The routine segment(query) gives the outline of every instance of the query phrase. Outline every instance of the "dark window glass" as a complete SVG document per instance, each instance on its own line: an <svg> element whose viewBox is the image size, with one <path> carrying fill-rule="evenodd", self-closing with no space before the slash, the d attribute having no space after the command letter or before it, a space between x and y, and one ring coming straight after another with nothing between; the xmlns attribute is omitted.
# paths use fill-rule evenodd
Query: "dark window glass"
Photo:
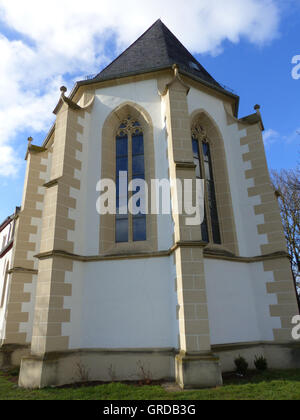
<svg viewBox="0 0 300 420"><path fill-rule="evenodd" d="M144 146L143 135L133 135L132 138L132 175L133 179L144 179Z"/></svg>
<svg viewBox="0 0 300 420"><path fill-rule="evenodd" d="M128 171L128 158L120 157L122 158L117 158L116 162L116 166L117 176L119 176L119 172L122 171Z"/></svg>
<svg viewBox="0 0 300 420"><path fill-rule="evenodd" d="M142 134L135 135L135 133L132 137L132 179L145 179L144 151L144 140ZM133 241L146 241L146 216L140 214L133 217ZM140 188L138 187L135 192L139 192ZM137 203L138 207L140 204L140 199Z"/></svg>
<svg viewBox="0 0 300 420"><path fill-rule="evenodd" d="M204 158L208 158L209 154L209 144L207 143L202 143L203 147L203 152Z"/></svg>
<svg viewBox="0 0 300 420"><path fill-rule="evenodd" d="M196 166L196 177L197 179L201 179L201 170L200 163L199 159L194 159L194 162Z"/></svg>
<svg viewBox="0 0 300 420"><path fill-rule="evenodd" d="M192 144L193 142L193 148L194 162L196 166L196 175L197 179L203 179L200 161L200 157L198 141L197 139L193 139ZM207 221L206 210L204 207L204 219L201 226L202 237L202 241L209 242L208 228Z"/></svg>
<svg viewBox="0 0 300 420"><path fill-rule="evenodd" d="M128 173L128 142L131 141L131 153L132 169L131 173L132 179L145 179L144 148L144 143L143 134L140 133L140 124L137 122L132 122L131 118L128 118L129 123L136 128L131 136L131 140L126 134L127 124L123 123L120 128L119 134L116 139L116 203L117 207L116 224L116 242L129 242L129 214L124 215L118 214L120 206L119 185L120 183L119 172L124 171ZM146 215L139 214L132 217L132 241L146 241ZM139 188L137 188L133 194L139 192ZM138 207L140 204L140 199L137 205Z"/></svg>
<svg viewBox="0 0 300 420"><path fill-rule="evenodd" d="M213 175L212 165L211 161L210 148L208 143L203 143L203 155L205 171L206 186L207 190L210 213L211 222L213 238L213 242L217 244L221 244L221 239L219 223L217 208L215 191Z"/></svg>
<svg viewBox="0 0 300 420"><path fill-rule="evenodd" d="M128 141L127 136L123 137L119 137L117 138L116 147L116 153L117 157L128 156Z"/></svg>
<svg viewBox="0 0 300 420"><path fill-rule="evenodd" d="M116 237L115 239L117 243L128 242L128 232L129 228L128 219L128 215L119 215L120 198L119 193L119 187L120 183L119 172L122 171L128 172L128 136L123 136L121 137L117 137L116 142L116 206L117 210L116 221L116 228L115 226Z"/></svg>
<svg viewBox="0 0 300 420"><path fill-rule="evenodd" d="M132 138L132 152L133 156L138 155L144 155L144 148L143 135L134 135Z"/></svg>
<svg viewBox="0 0 300 420"><path fill-rule="evenodd" d="M118 215L116 217L116 242L119 243L128 242L128 217L121 218L123 217Z"/></svg>
<svg viewBox="0 0 300 420"><path fill-rule="evenodd" d="M145 176L143 172L142 174L140 174L132 175L132 179L134 180L135 179L140 179L145 180Z"/></svg>
<svg viewBox="0 0 300 420"><path fill-rule="evenodd" d="M144 215L139 215L137 216L133 216L133 241L145 241L146 239L146 216Z"/></svg>
<svg viewBox="0 0 300 420"><path fill-rule="evenodd" d="M144 157L143 155L139 155L137 156L133 156L132 159L132 174L133 176L140 175L144 175Z"/></svg>
<svg viewBox="0 0 300 420"><path fill-rule="evenodd" d="M193 145L193 153L194 157L199 159L198 141L197 139L193 139L192 143Z"/></svg>
<svg viewBox="0 0 300 420"><path fill-rule="evenodd" d="M209 242L208 229L206 215L206 210L205 212L205 217L203 222L201 226L202 240L205 242Z"/></svg>

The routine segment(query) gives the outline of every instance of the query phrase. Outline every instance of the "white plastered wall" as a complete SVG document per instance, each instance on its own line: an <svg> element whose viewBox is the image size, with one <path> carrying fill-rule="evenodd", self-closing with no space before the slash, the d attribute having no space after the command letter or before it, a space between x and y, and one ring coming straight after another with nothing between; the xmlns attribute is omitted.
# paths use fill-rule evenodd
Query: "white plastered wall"
<svg viewBox="0 0 300 420"><path fill-rule="evenodd" d="M261 254L260 246L267 243L267 235L258 235L257 226L264 223L264 215L255 215L254 210L254 206L262 203L260 197L248 197L248 188L254 186L253 179L245 179L245 171L251 168L251 163L243 161L242 155L249 152L248 146L240 146L240 139L246 136L246 130L239 131L238 124L228 125L223 102L219 99L194 88L191 88L188 98L188 105L190 114L197 110L204 110L211 116L217 125L223 137L230 185L239 251L241 256L257 256Z"/></svg>
<svg viewBox="0 0 300 420"><path fill-rule="evenodd" d="M87 263L75 262L73 273L66 273L66 282L72 281L72 297L65 297L65 308L71 308L71 322L63 324L63 335L70 336L70 348L74 349L83 348L100 348L104 349L123 348L176 348L178 341L178 323L176 313L177 298L175 287L174 265L172 256L163 258L135 259Z"/></svg>
<svg viewBox="0 0 300 420"><path fill-rule="evenodd" d="M264 272L263 263L259 262L251 264L216 260L212 259L205 259L205 272L207 289L208 307L212 346L213 345L268 341L274 341L273 329L280 328L280 319L271 317L270 315L269 306L277 303L275 295L267 294L266 283L273 281L271 273Z"/></svg>

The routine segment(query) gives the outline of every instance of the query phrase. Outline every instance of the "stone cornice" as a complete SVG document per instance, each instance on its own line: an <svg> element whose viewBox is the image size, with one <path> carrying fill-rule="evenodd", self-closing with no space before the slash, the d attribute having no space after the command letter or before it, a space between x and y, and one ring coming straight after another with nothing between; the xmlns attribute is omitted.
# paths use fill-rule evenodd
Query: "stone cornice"
<svg viewBox="0 0 300 420"><path fill-rule="evenodd" d="M121 80L125 79L124 83L126 83L126 79L130 78L134 78L138 80L140 78L142 79L148 76L150 77L157 74L163 73L172 69L171 65L167 67L149 69L146 73L142 71L136 73L129 72L123 75L118 78L111 78L99 80L95 80L93 79L80 81L75 84L70 95L70 98L73 99L81 87L91 86L96 89L100 88L111 82L115 83L119 83ZM238 113L239 101L239 96L221 87L212 84L187 72L183 69L179 68L179 72L186 78L188 78L194 81L200 85L204 86L225 96L231 98L236 102L235 111L235 115L239 114Z"/></svg>
<svg viewBox="0 0 300 420"><path fill-rule="evenodd" d="M183 169L195 169L196 167L196 165L192 162L179 161L175 161L176 168Z"/></svg>
<svg viewBox="0 0 300 420"><path fill-rule="evenodd" d="M47 149L44 147L37 146L35 145L29 144L29 146L28 146L25 158L26 161L27 159L29 154L32 153L36 154L45 152Z"/></svg>
<svg viewBox="0 0 300 420"><path fill-rule="evenodd" d="M257 124L259 124L262 131L264 131L264 126L261 113L260 110L260 106L256 104L254 108L256 112L242 118L238 118L230 114L227 108L225 106L225 111L229 119L230 119L234 122L245 125L246 126Z"/></svg>
<svg viewBox="0 0 300 420"><path fill-rule="evenodd" d="M226 252L216 251L204 250L204 257L206 258L223 260L236 262L243 263L249 263L262 262L268 260L278 259L283 258L289 258L289 254L288 253L284 251L280 251L275 253L258 256L252 257L243 257L232 255L227 254Z"/></svg>
<svg viewBox="0 0 300 420"><path fill-rule="evenodd" d="M151 252L139 253L133 253L115 254L105 255L85 256L69 253L65 251L57 250L46 252L35 255L34 257L41 260L56 257L64 258L84 262L107 261L111 260L134 259L154 258L165 257L170 256L170 251Z"/></svg>
<svg viewBox="0 0 300 420"><path fill-rule="evenodd" d="M264 347L279 347L300 348L300 343L296 341L285 341L280 342L272 341L259 341L255 342L245 342L228 344L212 345L212 351L220 353L218 352L234 351L253 348L261 346Z"/></svg>
<svg viewBox="0 0 300 420"><path fill-rule="evenodd" d="M134 259L157 258L163 258L171 255L179 248L204 248L204 256L205 258L222 260L243 263L254 263L268 260L284 258L289 258L288 252L282 251L270 254L252 257L242 257L231 254L226 250L217 250L205 249L208 243L201 241L183 241L175 244L168 250L153 252L130 253L98 255L90 256L85 256L74 254L59 250L53 250L35 255L34 257L42 260L55 257L65 258L77 261L86 262L104 261L115 260Z"/></svg>
<svg viewBox="0 0 300 420"><path fill-rule="evenodd" d="M51 188L53 186L57 185L59 181L62 178L60 177L55 179L54 179L47 182L48 183L43 184L43 187L47 188Z"/></svg>
<svg viewBox="0 0 300 420"><path fill-rule="evenodd" d="M10 274L16 273L31 274L36 275L38 274L38 270L31 269L20 267L14 267L7 271L9 275Z"/></svg>

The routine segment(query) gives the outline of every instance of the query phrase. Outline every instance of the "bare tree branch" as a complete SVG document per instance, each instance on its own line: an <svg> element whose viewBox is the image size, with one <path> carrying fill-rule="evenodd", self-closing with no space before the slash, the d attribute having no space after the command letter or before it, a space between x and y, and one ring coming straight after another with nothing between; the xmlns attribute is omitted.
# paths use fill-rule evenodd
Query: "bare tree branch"
<svg viewBox="0 0 300 420"><path fill-rule="evenodd" d="M300 168L293 170L272 171L271 176L272 181L278 200L288 249L290 256L291 265L299 295L300 295Z"/></svg>

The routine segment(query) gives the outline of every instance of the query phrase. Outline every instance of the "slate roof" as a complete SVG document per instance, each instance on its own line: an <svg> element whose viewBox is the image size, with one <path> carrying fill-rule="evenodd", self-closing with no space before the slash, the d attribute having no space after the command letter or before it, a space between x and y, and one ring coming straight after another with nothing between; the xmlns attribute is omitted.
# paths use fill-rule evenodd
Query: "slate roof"
<svg viewBox="0 0 300 420"><path fill-rule="evenodd" d="M124 76L140 74L171 67L174 63L178 65L179 69L204 81L216 87L220 88L220 86L208 72L204 68L182 44L169 29L165 26L161 20L158 20L136 41L108 66L103 70L92 80L97 81L107 80Z"/></svg>

